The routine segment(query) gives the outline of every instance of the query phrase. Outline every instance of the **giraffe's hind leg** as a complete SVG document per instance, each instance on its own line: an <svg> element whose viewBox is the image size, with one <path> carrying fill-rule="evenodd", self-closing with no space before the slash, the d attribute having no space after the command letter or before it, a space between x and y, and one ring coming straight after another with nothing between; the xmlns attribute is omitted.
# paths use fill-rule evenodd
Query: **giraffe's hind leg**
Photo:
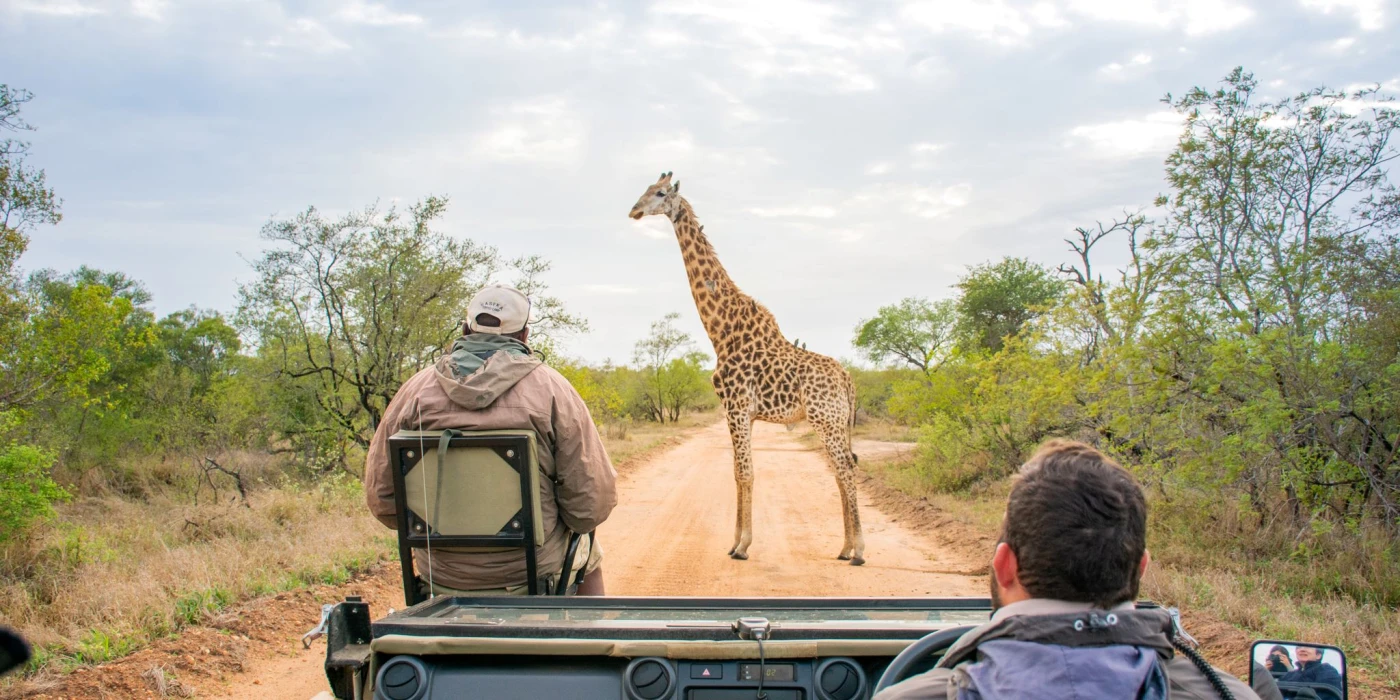
<svg viewBox="0 0 1400 700"><path fill-rule="evenodd" d="M822 438L829 462L833 468L841 497L844 534L844 544L838 559L849 560L854 567L864 564L864 542L859 517L858 491L856 481L856 460L850 448L848 424L843 421L835 425L826 421L816 427Z"/></svg>

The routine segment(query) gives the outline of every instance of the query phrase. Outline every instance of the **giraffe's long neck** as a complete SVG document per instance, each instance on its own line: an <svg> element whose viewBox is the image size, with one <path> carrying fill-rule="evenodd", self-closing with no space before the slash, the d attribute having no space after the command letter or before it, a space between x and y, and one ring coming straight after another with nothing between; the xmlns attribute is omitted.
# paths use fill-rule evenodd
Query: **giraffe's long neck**
<svg viewBox="0 0 1400 700"><path fill-rule="evenodd" d="M692 294L703 325L718 354L725 354L728 336L739 331L741 326L745 332L755 335L772 335L779 342L785 343L774 319L768 311L739 289L720 262L711 244L703 232L692 207L684 198L678 198L676 210L671 216L673 225L681 250ZM746 323L736 323L735 311L746 317ZM744 309L745 305L752 305L753 309Z"/></svg>

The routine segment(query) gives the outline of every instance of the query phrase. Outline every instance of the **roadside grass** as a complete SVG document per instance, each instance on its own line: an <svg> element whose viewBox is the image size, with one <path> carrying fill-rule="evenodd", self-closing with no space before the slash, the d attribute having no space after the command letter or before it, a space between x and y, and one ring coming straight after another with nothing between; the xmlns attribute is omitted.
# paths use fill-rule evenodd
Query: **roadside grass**
<svg viewBox="0 0 1400 700"><path fill-rule="evenodd" d="M163 462L127 464L116 475L92 476L83 490L91 494L59 507L59 516L25 540L0 548L0 623L23 631L35 653L25 672L0 679L1 688L112 661L213 618L243 600L324 584L339 585L397 555L395 535L367 513L360 481L347 473L302 478L268 456L242 455L235 461L249 487L246 505L229 482L214 492L186 471ZM641 460L692 430L712 424L719 416L712 411L686 415L676 424L636 424L602 434L613 463L622 466Z"/></svg>
<svg viewBox="0 0 1400 700"><path fill-rule="evenodd" d="M1166 506L1149 493L1149 546L1153 559L1140 594L1161 604L1197 612L1234 626L1249 637L1314 641L1341 646L1354 668L1364 669L1371 680L1390 691L1400 690L1400 612L1394 607L1336 592L1347 589L1336 582L1357 578L1358 567L1380 565L1363 551L1305 552L1286 558L1243 551L1231 534L1234 527L1221 504L1176 502ZM914 499L923 499L977 533L994 538L1000 528L1012 479L982 484L962 493L938 493L916 459L860 465L870 476Z"/></svg>
<svg viewBox="0 0 1400 700"><path fill-rule="evenodd" d="M662 425L648 422L618 422L606 424L600 428L600 434L614 466L621 469L650 454L674 438L678 438L693 429L709 426L719 420L721 415L717 409L683 414L679 422Z"/></svg>
<svg viewBox="0 0 1400 700"><path fill-rule="evenodd" d="M393 555L394 535L367 514L358 480L340 474L315 483L286 477L251 488L247 504L226 501L231 491L221 491L217 502L206 489L201 505L193 505L189 492L177 486L145 490L141 501L114 494L83 497L60 508L59 518L23 543L14 543L0 552L0 622L21 630L36 650L26 675L67 672L118 658L211 617L239 600L322 583L339 583Z"/></svg>

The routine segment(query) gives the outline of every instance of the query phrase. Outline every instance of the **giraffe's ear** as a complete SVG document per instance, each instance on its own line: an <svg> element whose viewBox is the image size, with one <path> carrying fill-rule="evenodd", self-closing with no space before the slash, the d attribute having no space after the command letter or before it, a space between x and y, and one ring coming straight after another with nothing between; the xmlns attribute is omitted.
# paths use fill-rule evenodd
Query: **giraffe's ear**
<svg viewBox="0 0 1400 700"><path fill-rule="evenodd" d="M670 189L672 193L678 192L679 186L679 181L677 180L672 185Z"/></svg>

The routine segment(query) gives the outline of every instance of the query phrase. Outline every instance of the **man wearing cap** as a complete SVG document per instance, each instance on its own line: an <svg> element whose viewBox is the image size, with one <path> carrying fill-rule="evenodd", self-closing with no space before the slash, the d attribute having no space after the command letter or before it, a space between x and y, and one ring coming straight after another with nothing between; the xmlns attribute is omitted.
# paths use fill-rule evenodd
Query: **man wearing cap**
<svg viewBox="0 0 1400 700"><path fill-rule="evenodd" d="M539 461L542 472L542 513L548 534L536 552L539 573L561 569L569 532L590 533L607 518L616 504L615 472L584 401L564 377L532 355L528 347L530 303L526 295L508 286L494 285L484 288L471 299L462 335L440 359L408 379L389 404L368 449L365 479L366 498L370 511L389 528L397 528L393 481L387 445L389 437L400 430L533 430L540 442ZM437 549L413 551L418 571L432 570L434 593L517 593L526 587L526 562L522 551L470 552ZM595 543L584 560L585 577L579 595L604 595L600 552Z"/></svg>

